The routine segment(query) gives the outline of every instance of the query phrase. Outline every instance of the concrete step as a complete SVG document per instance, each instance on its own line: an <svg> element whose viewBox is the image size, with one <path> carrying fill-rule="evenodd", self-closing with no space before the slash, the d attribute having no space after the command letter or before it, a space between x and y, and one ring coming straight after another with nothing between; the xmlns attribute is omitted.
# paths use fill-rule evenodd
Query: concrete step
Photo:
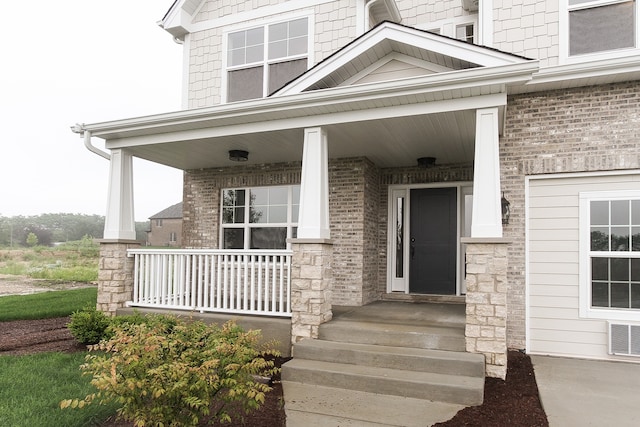
<svg viewBox="0 0 640 427"><path fill-rule="evenodd" d="M283 388L285 396L285 408L287 416L287 427L345 427L349 426L368 427L396 426L415 427L422 427L431 425L451 419L456 413L465 407L461 405L373 393L283 381Z"/></svg>
<svg viewBox="0 0 640 427"><path fill-rule="evenodd" d="M400 347L318 340L302 340L295 345L294 354L295 358L357 365L398 369L408 369L412 371L469 376L484 378L485 372L483 355L477 354L406 347Z"/></svg>
<svg viewBox="0 0 640 427"><path fill-rule="evenodd" d="M338 318L322 325L319 330L319 339L333 341L401 347L406 347L465 352L465 346L464 327L420 325L411 325L396 323L378 323L344 320Z"/></svg>
<svg viewBox="0 0 640 427"><path fill-rule="evenodd" d="M472 377L425 372L410 371L406 370L320 361L295 358L283 365L282 374L282 381L294 382L368 392L466 405L477 405L482 403L483 397L484 378Z"/></svg>

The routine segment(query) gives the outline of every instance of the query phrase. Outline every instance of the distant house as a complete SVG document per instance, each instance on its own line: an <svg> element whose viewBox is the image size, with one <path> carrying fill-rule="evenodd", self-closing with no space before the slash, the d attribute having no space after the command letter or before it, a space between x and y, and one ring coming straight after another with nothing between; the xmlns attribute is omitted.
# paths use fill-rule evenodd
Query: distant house
<svg viewBox="0 0 640 427"><path fill-rule="evenodd" d="M149 218L150 222L150 228L147 234L147 246L169 246L180 247L182 244L182 201L165 209L157 213Z"/></svg>

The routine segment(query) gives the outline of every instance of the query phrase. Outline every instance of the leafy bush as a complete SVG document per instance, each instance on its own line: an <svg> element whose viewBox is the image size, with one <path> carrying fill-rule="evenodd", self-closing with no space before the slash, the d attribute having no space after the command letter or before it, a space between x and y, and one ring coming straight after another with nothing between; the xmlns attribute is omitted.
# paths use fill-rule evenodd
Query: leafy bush
<svg viewBox="0 0 640 427"><path fill-rule="evenodd" d="M259 331L244 331L231 321L220 327L199 322L186 322L174 318L140 323L125 323L113 326L113 335L110 339L90 348L101 352L87 354L87 361L81 368L85 374L92 375L92 383L99 391L82 399L61 401L60 407L83 407L94 402L102 404L116 402L121 405L117 415L139 426L153 425L178 426L196 426L202 419L232 421L225 405L236 401L247 413L264 403L265 393L271 389L268 385L254 381L255 375L270 375L276 372L273 361L266 361L262 356L269 354L277 355L275 350L258 348Z"/></svg>
<svg viewBox="0 0 640 427"><path fill-rule="evenodd" d="M97 310L95 306L89 305L82 310L74 312L71 316L71 321L66 325L74 338L83 344L96 344L104 338L107 330L111 323L110 318L102 312Z"/></svg>

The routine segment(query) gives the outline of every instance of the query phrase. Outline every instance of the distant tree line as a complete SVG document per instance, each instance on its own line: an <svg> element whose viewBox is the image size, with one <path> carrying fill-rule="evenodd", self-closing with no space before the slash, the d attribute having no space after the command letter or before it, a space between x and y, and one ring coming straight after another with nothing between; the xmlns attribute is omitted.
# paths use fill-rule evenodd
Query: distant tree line
<svg viewBox="0 0 640 427"><path fill-rule="evenodd" d="M55 243L81 240L85 236L98 239L103 237L105 216L94 215L61 213L55 214L43 214L35 216L21 216L5 217L0 215L0 246L31 246L35 235L37 239L37 245L50 246ZM146 233L149 229L149 222L136 222L136 239L146 241Z"/></svg>

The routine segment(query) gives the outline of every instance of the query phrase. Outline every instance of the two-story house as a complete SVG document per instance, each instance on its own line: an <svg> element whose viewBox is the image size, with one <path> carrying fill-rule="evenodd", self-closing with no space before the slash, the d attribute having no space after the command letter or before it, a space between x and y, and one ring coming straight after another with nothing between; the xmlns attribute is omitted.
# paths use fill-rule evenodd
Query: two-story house
<svg viewBox="0 0 640 427"><path fill-rule="evenodd" d="M160 23L184 48L184 110L157 115L77 126L89 147L93 137L105 140L111 171L103 256L124 259L125 268L135 271L126 251L134 246L131 180L133 156L184 170L183 247L192 248L190 258L161 258L162 253L136 253L136 272L153 268L159 274L130 275L119 284L121 292L102 296L100 309L112 311L124 304L286 317L291 319L292 342L318 337L319 326L331 319L333 306L363 306L378 301L423 301L465 305L465 351L485 355L487 375L505 378L506 348L523 349L529 353L638 362L640 353L640 12L635 0L224 0L176 0ZM149 292L137 282L157 278Z"/></svg>
<svg viewBox="0 0 640 427"><path fill-rule="evenodd" d="M159 247L163 246L182 247L182 201L169 207L149 217L149 229L147 233L147 238L146 245L153 246Z"/></svg>

